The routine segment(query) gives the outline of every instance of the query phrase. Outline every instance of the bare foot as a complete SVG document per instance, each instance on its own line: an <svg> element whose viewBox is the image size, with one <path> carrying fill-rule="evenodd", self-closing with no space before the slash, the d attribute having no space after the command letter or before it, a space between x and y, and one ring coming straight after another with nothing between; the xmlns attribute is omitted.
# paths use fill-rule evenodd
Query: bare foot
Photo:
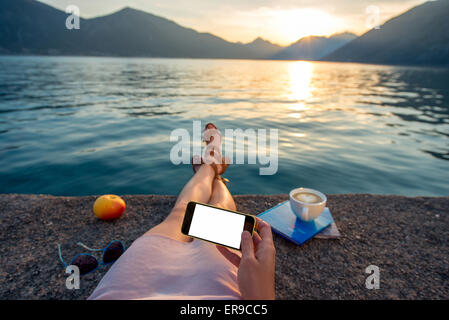
<svg viewBox="0 0 449 320"><path fill-rule="evenodd" d="M198 171L201 165L205 163L210 164L214 163L215 164L220 164L222 161L221 153L219 147L212 144L206 151L205 159L198 155L195 155L192 159L192 167L194 174ZM214 140L214 135L220 136L220 132L219 132L217 127L212 123L207 123L204 128L203 135L203 141L205 141L207 145L211 144ZM229 166L229 161L228 164Z"/></svg>
<svg viewBox="0 0 449 320"><path fill-rule="evenodd" d="M204 137L204 133L208 130L217 130L219 129L215 126L216 125L212 123L208 123L207 125L206 123L203 133L203 139L206 143L207 144L208 144L214 141L214 137L212 136L211 135L207 141Z"/></svg>

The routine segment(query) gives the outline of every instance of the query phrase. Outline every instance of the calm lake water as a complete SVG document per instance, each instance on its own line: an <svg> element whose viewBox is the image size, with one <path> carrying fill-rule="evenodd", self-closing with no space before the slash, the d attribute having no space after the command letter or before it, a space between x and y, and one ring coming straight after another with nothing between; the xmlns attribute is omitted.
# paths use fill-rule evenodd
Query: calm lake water
<svg viewBox="0 0 449 320"><path fill-rule="evenodd" d="M0 58L0 193L32 193L62 195L117 194L177 194L193 172L189 165L175 165L170 162L170 150L176 144L169 139L173 129L184 128L192 132L192 120L213 121L222 129L279 129L279 169L273 176L259 176L260 164L232 165L226 175L232 182L231 192L238 194L262 194L285 193L297 186L316 188L326 193L366 193L414 195L449 195L449 69L443 69L309 62L212 60L40 57L4 57Z"/></svg>

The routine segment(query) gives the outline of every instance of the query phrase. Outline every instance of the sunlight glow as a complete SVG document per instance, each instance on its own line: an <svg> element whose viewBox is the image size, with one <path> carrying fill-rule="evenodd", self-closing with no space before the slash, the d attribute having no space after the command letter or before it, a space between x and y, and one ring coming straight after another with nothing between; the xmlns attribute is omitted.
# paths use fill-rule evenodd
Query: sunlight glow
<svg viewBox="0 0 449 320"><path fill-rule="evenodd" d="M282 45L289 45L303 37L312 35L321 36L327 36L346 30L347 26L344 20L340 17L336 16L315 8L300 8L284 9L265 7L261 7L250 11L241 11L229 18L228 14L226 19L231 19L234 26L232 38L241 37L247 32L257 32L252 36L260 36L263 32L263 37Z"/></svg>
<svg viewBox="0 0 449 320"><path fill-rule="evenodd" d="M299 61L294 62L290 62L288 65L288 71L290 79L290 88L288 98L292 100L305 100L311 96L311 91L310 84L313 72L313 65L311 62ZM296 107L296 111L308 109L305 105L299 103Z"/></svg>
<svg viewBox="0 0 449 320"><path fill-rule="evenodd" d="M303 37L312 35L321 36L328 36L334 33L341 28L341 21L335 17L323 11L315 9L295 9L291 10L280 10L272 11L272 14L274 22L274 27L279 35L282 35L282 42L287 43L295 42L296 41Z"/></svg>

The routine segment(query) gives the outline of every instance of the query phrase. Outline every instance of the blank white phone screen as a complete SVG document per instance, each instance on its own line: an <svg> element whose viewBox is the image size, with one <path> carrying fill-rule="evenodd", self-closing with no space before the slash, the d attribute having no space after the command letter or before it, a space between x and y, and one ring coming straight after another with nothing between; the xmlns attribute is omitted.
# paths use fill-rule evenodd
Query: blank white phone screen
<svg viewBox="0 0 449 320"><path fill-rule="evenodd" d="M238 249L240 248L241 239L241 235L243 231L245 219L245 215L238 214L202 205L196 204L188 234L192 236L218 243Z"/></svg>

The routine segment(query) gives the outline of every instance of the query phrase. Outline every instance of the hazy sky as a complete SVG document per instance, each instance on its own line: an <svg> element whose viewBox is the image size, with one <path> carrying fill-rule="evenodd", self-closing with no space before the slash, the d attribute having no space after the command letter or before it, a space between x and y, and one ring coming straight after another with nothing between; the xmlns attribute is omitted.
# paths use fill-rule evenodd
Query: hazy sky
<svg viewBox="0 0 449 320"><path fill-rule="evenodd" d="M376 6L379 10L379 19L381 23L399 14L416 5L426 2L425 0L327 0L323 1L315 0L200 0L162 0L158 1L144 0L39 0L63 10L69 5L76 5L80 8L81 16L85 18L108 14L127 6L149 12L172 20L183 26L192 28L201 32L209 32L230 41L249 42L259 36L270 41L284 45L295 41L304 36L311 35L329 35L337 32L350 31L360 34L366 31L368 25L373 23L373 15L369 16L366 11L371 6Z"/></svg>

